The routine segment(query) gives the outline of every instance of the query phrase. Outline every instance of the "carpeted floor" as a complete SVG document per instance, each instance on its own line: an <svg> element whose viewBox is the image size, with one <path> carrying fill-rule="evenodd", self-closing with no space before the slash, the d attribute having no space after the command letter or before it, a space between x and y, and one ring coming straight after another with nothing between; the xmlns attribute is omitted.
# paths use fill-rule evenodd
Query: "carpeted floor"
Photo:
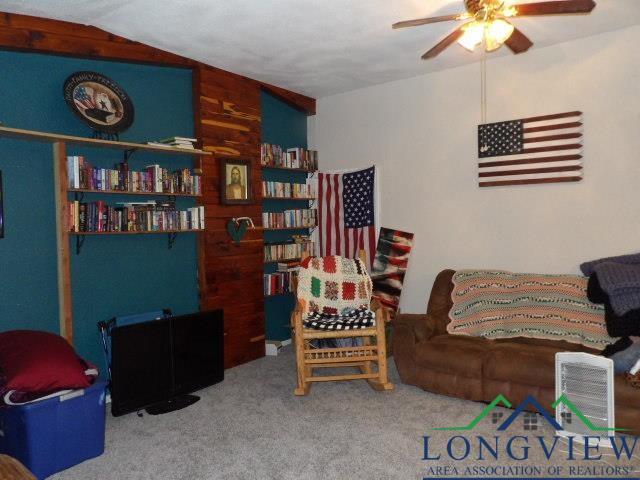
<svg viewBox="0 0 640 480"><path fill-rule="evenodd" d="M602 469L609 465L630 466L629 462L603 457L605 461L566 461L566 455L555 453L552 462L547 461L539 448L530 448L528 461L505 461L504 446L498 463L491 456L483 461L477 461L477 450L465 461L453 461L446 456L446 442L453 434L449 432L433 432L434 427L466 424L485 408L483 404L436 395L400 383L396 370L391 362L391 377L396 386L395 391L382 393L372 391L364 381L315 384L307 397L294 397L295 366L291 347L287 347L278 357L268 357L226 371L224 382L200 392L201 401L186 409L163 415L138 417L135 413L114 419L108 413L105 454L52 477L56 479L142 479L147 480L250 479L415 479L439 475L432 467L457 467L457 477L464 476L467 466L514 466L541 467L545 477L550 464L564 467L563 474L568 477L570 467L586 466L599 470L582 471L583 475L609 479L615 476ZM550 443L553 430L546 426L537 432L524 431L523 421L516 421L509 429L509 435L545 435ZM423 461L423 435L431 436L432 455L439 453L443 456L440 461ZM496 434L495 426L486 418L469 436L484 435L491 438ZM452 476L456 472L440 470L441 476ZM566 450L564 443L556 448ZM513 448L517 455L523 449Z"/></svg>

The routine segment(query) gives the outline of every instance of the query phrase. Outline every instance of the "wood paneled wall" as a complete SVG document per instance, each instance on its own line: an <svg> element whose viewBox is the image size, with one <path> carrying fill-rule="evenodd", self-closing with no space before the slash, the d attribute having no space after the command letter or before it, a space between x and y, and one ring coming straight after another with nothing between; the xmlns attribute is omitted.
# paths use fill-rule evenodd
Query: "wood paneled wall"
<svg viewBox="0 0 640 480"><path fill-rule="evenodd" d="M206 185L203 198L205 206L207 231L204 240L205 261L204 266L204 281L201 285L202 308L225 308L225 328L225 362L228 367L264 356L265 324L263 286L263 242L261 230L251 230L238 245L231 242L225 227L230 218L251 217L256 225L261 225L261 178L260 155L261 119L260 85L251 80L204 66L196 68L194 79L194 100L200 113L195 133L203 141L202 149L215 153L215 158L239 158L251 160L251 165L254 205L220 206L220 168L217 161L205 162Z"/></svg>
<svg viewBox="0 0 640 480"><path fill-rule="evenodd" d="M233 244L226 230L226 223L230 218L248 216L259 226L262 213L260 153L261 127L261 89L267 90L292 106L309 114L315 114L315 99L210 66L117 36L96 28L67 22L6 13L0 13L0 48L189 68L193 70L195 132L205 150L213 152L214 156L203 159L204 189L202 201L206 212L206 232L200 236L199 247L200 304L202 309L221 308L225 309L225 367L228 368L263 356L265 335L264 301L262 288L263 262L263 239L261 230L249 230L240 245ZM221 205L219 187L220 173L219 158L246 158L252 162L253 198L257 200L254 205L231 206Z"/></svg>

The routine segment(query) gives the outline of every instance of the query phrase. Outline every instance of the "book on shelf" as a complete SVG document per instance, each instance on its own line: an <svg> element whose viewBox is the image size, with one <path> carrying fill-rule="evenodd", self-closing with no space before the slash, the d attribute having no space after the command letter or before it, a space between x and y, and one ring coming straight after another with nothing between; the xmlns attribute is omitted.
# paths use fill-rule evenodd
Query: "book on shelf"
<svg viewBox="0 0 640 480"><path fill-rule="evenodd" d="M174 202L127 202L119 203L114 206L107 204L103 201L89 202L70 201L69 206L68 218L69 232L77 233L146 232L201 230L205 229L205 215L203 206L192 207L185 210L177 210Z"/></svg>
<svg viewBox="0 0 640 480"><path fill-rule="evenodd" d="M265 262L273 262L282 261L290 259L298 259L304 256L309 256L313 255L314 249L314 243L307 235L298 240L292 240L288 242L264 244L264 258Z"/></svg>
<svg viewBox="0 0 640 480"><path fill-rule="evenodd" d="M159 140L158 142L166 144L177 143L192 143L192 144L197 142L197 139L188 137L174 136L173 137L169 137L164 139Z"/></svg>
<svg viewBox="0 0 640 480"><path fill-rule="evenodd" d="M293 293L295 289L297 274L297 270L291 270L291 271L271 273L272 274L264 274L263 279L264 295L266 296L279 295L289 293Z"/></svg>
<svg viewBox="0 0 640 480"><path fill-rule="evenodd" d="M277 271L280 272L299 271L300 269L300 263L301 262L298 261L294 262L279 262L277 265Z"/></svg>
<svg viewBox="0 0 640 480"><path fill-rule="evenodd" d="M296 209L292 210L286 210L283 212L262 212L263 228L298 228L315 227L316 223L316 209Z"/></svg>
<svg viewBox="0 0 640 480"><path fill-rule="evenodd" d="M168 147L190 149L195 149L195 144L198 139L186 137L174 136L170 137L156 141L150 141L146 143L149 145L164 147Z"/></svg>
<svg viewBox="0 0 640 480"><path fill-rule="evenodd" d="M267 181L262 181L262 191L263 197L278 198L289 198L294 199L298 198L307 199L315 197L315 190L312 183L307 183L303 184L299 183L290 183Z"/></svg>
<svg viewBox="0 0 640 480"><path fill-rule="evenodd" d="M317 151L304 149L299 147L284 150L281 146L264 143L261 146L261 165L267 167L277 167L297 169L302 169L310 171L315 171L318 167L318 155Z"/></svg>
<svg viewBox="0 0 640 480"><path fill-rule="evenodd" d="M186 168L173 171L163 168L156 164L146 166L144 171L131 171L128 162L121 162L115 165L113 169L108 169L95 167L82 156L67 156L67 169L70 189L78 189L95 190L109 192L179 194L201 195L202 183L201 176Z"/></svg>

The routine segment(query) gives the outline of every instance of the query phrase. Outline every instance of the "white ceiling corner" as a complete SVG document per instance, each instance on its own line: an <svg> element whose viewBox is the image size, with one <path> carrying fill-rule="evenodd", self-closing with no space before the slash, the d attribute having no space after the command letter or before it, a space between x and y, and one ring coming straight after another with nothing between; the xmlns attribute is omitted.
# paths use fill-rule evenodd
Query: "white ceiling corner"
<svg viewBox="0 0 640 480"><path fill-rule="evenodd" d="M433 61L422 61L420 56L453 28L454 22L397 30L390 29L396 21L463 11L463 0L123 0L40 0L36 2L0 0L0 11L27 14L96 26L118 35L317 98L477 61L478 57L454 44ZM640 24L640 0L596 0L598 5L590 15L516 18L514 22L534 43L536 48ZM512 55L505 48L491 55ZM520 0L512 3L532 3L534 0Z"/></svg>

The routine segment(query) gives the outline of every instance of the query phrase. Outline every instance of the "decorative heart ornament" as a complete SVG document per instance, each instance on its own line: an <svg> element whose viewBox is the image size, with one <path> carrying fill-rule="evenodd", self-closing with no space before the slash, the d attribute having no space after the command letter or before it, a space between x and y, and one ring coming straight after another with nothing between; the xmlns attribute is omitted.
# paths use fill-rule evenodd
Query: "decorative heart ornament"
<svg viewBox="0 0 640 480"><path fill-rule="evenodd" d="M227 230L232 239L238 246L240 242L245 235L248 227L248 221L242 220L230 219L227 224Z"/></svg>

